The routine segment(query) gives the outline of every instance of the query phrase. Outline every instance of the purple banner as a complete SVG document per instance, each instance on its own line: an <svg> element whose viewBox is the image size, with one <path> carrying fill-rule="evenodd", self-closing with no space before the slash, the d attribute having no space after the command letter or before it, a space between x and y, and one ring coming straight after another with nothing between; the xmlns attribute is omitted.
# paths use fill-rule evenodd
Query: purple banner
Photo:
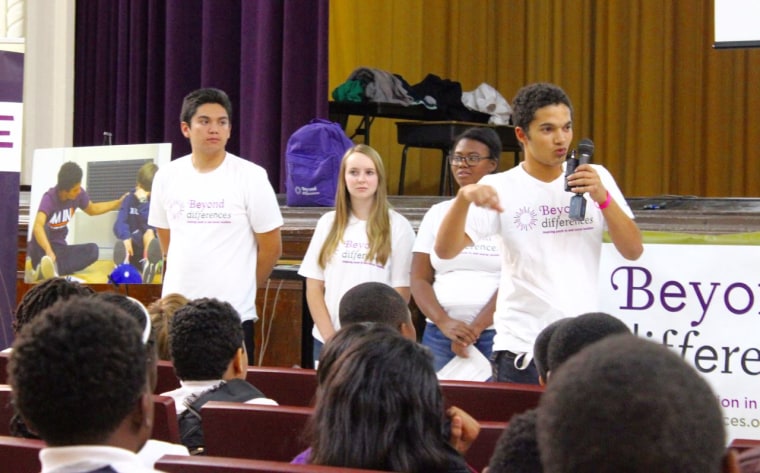
<svg viewBox="0 0 760 473"><path fill-rule="evenodd" d="M18 254L18 220L20 176L19 172L0 171L0 349L10 346L13 340L12 319L16 304L17 260ZM0 51L0 102L21 104L23 95L23 53ZM20 140L13 137L11 131L17 129L11 124L22 117L0 111L0 147L6 149L20 146ZM13 163L12 167L20 168L20 163ZM3 165L0 169L7 169L9 166Z"/></svg>

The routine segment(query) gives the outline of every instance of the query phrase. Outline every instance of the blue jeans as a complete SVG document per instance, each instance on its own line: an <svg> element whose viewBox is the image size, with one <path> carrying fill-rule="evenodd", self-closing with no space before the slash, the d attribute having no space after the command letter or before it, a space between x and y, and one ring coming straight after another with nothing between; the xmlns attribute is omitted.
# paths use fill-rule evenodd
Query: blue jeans
<svg viewBox="0 0 760 473"><path fill-rule="evenodd" d="M533 359L525 368L521 369L515 366L515 360L518 355L508 351L496 351L491 355L491 360L493 372L492 379L495 381L538 385L538 373Z"/></svg>
<svg viewBox="0 0 760 473"><path fill-rule="evenodd" d="M322 342L315 338L313 338L313 351L312 349L314 366L316 368L322 348L324 344Z"/></svg>
<svg viewBox="0 0 760 473"><path fill-rule="evenodd" d="M434 367L437 372L456 356L451 349L451 341L435 324L427 323L422 338L422 344L429 347L434 356ZM474 345L486 358L490 359L492 351L493 341L495 330L489 329L483 331Z"/></svg>

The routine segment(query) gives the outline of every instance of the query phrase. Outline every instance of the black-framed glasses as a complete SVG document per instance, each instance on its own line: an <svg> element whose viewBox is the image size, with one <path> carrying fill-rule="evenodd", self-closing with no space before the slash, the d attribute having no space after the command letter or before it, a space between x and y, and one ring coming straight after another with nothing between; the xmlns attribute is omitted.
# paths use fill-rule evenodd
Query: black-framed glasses
<svg viewBox="0 0 760 473"><path fill-rule="evenodd" d="M489 156L481 156L477 154L462 155L460 154L451 154L448 156L448 160L451 165L460 165L465 162L469 166L474 166L478 164L481 160L488 159L492 158Z"/></svg>

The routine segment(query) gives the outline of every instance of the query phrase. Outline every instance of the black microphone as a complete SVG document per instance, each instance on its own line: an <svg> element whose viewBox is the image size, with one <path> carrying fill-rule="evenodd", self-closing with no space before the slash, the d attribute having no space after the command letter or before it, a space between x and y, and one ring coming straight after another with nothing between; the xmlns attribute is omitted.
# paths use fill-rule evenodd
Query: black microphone
<svg viewBox="0 0 760 473"><path fill-rule="evenodd" d="M572 191L567 182L567 177L575 172L578 165L589 163L594 152L594 144L589 138L583 138L578 145L578 158L573 157L568 160L568 164L566 170L566 191ZM569 219L578 221L585 219L586 200L581 193L575 193L570 202ZM571 166L571 159L573 163Z"/></svg>
<svg viewBox="0 0 760 473"><path fill-rule="evenodd" d="M587 138L583 138L578 145L579 160L578 165L585 164L589 163L594 152L594 145L593 141Z"/></svg>

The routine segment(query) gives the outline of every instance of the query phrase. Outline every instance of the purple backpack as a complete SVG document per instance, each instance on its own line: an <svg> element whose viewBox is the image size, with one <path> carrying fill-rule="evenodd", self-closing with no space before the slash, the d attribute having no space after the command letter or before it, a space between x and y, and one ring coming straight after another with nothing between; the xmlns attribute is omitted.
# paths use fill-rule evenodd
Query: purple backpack
<svg viewBox="0 0 760 473"><path fill-rule="evenodd" d="M286 183L286 202L288 206L334 206L335 197L341 160L346 150L353 146L353 142L348 138L339 124L324 119L314 119L309 123L296 130L288 139L285 156L287 170Z"/></svg>

